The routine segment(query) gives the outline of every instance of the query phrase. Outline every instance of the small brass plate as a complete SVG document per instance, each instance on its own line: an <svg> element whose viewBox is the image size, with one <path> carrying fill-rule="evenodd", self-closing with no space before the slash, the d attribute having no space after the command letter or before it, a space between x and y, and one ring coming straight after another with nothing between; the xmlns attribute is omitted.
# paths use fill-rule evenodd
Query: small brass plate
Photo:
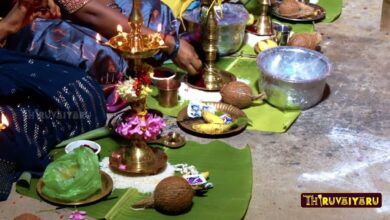
<svg viewBox="0 0 390 220"><path fill-rule="evenodd" d="M44 183L42 178L39 179L37 185L37 192L41 198L42 198L46 201L57 205L70 206L83 205L95 202L100 200L110 194L113 188L113 182L110 176L106 173L102 171L100 171L102 183L102 189L97 193L86 199L79 201L74 201L70 202L64 201L54 198L49 197L43 194L42 192L42 188Z"/></svg>
<svg viewBox="0 0 390 220"><path fill-rule="evenodd" d="M189 118L187 114L187 107L189 106L187 106L181 110L178 114L177 119L177 123L181 129L182 128L185 131L194 135L203 137L216 138L220 138L224 137L233 136L245 130L246 126L247 125L241 125L222 134L208 134L200 133L192 129L192 124L206 123L202 118L198 118L194 119L193 118ZM234 120L240 117L246 117L246 115L243 111L238 108L228 104L217 102L204 102L204 104L209 105L213 105L216 109L216 111L225 113L231 116L233 120Z"/></svg>
<svg viewBox="0 0 390 220"><path fill-rule="evenodd" d="M149 144L157 144L162 145L169 148L174 149L179 148L185 145L186 143L185 137L177 132L170 132L166 135L162 136L159 138L155 140L151 140L146 142Z"/></svg>
<svg viewBox="0 0 390 220"><path fill-rule="evenodd" d="M280 3L276 3L275 6L272 7L272 15L273 15L278 18L281 19L288 21L301 22L308 22L317 21L321 20L325 18L326 13L325 9L320 6L315 4L309 3L306 5L313 7L314 9L314 10L318 11L318 14L315 16L311 16L303 18L296 18L286 17L279 14L279 9Z"/></svg>
<svg viewBox="0 0 390 220"><path fill-rule="evenodd" d="M200 74L193 76L185 75L183 81L188 85L193 88L201 90L210 91L219 91L219 89L213 90L206 88L203 78L203 73L200 73ZM220 73L222 78L222 85L232 81L236 81L236 76L229 72L223 70L219 70Z"/></svg>
<svg viewBox="0 0 390 220"><path fill-rule="evenodd" d="M123 147L113 152L110 156L109 161L110 159L109 165L112 170L118 173L129 176L141 176L154 175L159 173L166 168L167 160L167 156L163 150L157 147L150 147L154 155L155 160L153 164L145 163L142 161L135 161L125 167L121 169L120 167L123 155L127 155L126 151L130 151L128 147Z"/></svg>

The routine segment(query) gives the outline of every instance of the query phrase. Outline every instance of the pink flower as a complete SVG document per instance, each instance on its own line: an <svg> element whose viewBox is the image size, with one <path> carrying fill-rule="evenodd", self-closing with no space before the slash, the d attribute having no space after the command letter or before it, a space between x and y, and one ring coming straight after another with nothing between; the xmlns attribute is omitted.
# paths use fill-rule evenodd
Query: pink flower
<svg viewBox="0 0 390 220"><path fill-rule="evenodd" d="M142 136L144 140L153 139L157 137L161 132L161 131L165 126L165 124L163 118L161 117L150 114L146 114L145 120L141 120L137 115L133 115L133 116L127 118L116 127L115 131L120 135L124 137L130 138L134 135L137 134Z"/></svg>
<svg viewBox="0 0 390 220"><path fill-rule="evenodd" d="M145 123L145 127L144 138L147 139L155 139L161 132L161 131L165 126L165 124L163 118L156 115L148 114L146 117Z"/></svg>
<svg viewBox="0 0 390 220"><path fill-rule="evenodd" d="M125 122L121 122L117 127L115 130L119 135L127 137L127 136L131 136L135 134L136 134L142 135L141 126L141 121L139 117L135 115L133 115L125 120Z"/></svg>
<svg viewBox="0 0 390 220"><path fill-rule="evenodd" d="M81 211L75 210L76 211L72 211L72 212L68 218L68 220L84 220L86 216L86 212L85 211Z"/></svg>
<svg viewBox="0 0 390 220"><path fill-rule="evenodd" d="M126 170L127 169L127 165L125 164L120 164L118 168L121 170Z"/></svg>

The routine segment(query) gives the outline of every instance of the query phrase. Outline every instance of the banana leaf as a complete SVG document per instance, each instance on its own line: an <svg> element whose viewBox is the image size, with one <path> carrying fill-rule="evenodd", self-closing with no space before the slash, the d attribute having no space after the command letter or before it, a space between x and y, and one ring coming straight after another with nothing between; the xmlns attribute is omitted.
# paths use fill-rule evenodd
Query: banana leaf
<svg viewBox="0 0 390 220"><path fill-rule="evenodd" d="M253 122L247 128L250 130L273 132L286 132L300 114L300 110L288 111L282 111L265 102L257 101L251 106L243 110L247 115L247 117ZM236 75L238 79L248 82L254 94L258 94L258 89L257 82L261 74L256 65L256 60L252 58L240 57L224 57L219 59L216 64L218 68L226 70ZM180 110L184 108L187 104L186 101L172 108L165 108L159 105L157 99L153 96L147 97L147 104L149 108L156 109L169 116L176 117ZM172 64L165 65L173 69L181 74L184 72Z"/></svg>
<svg viewBox="0 0 390 220"><path fill-rule="evenodd" d="M334 21L341 15L342 11L343 1L341 0L319 0L318 5L319 5L324 8L326 12L326 16L324 20L323 20L320 22L330 23Z"/></svg>
<svg viewBox="0 0 390 220"><path fill-rule="evenodd" d="M210 171L210 182L214 183L214 188L210 190L202 197L195 197L193 201L193 206L190 212L177 216L166 216L152 209L142 210L134 210L129 207L132 203L147 196L139 193L133 189L123 190L114 190L109 197L95 204L78 207L73 207L87 212L89 216L100 219L104 218L117 220L128 219L171 219L171 218L188 220L195 219L242 219L247 209L251 197L252 187L252 163L250 147L247 146L241 149L234 148L226 143L219 141L213 141L207 144L201 144L190 140L183 148L172 150L170 149L166 150L170 164L185 163L195 165L199 171ZM102 146L101 158L108 156L110 152L119 147L118 142L111 138L105 138L96 141ZM17 186L17 192L34 198L39 199L35 189L36 187L37 179L32 179L30 187L25 187Z"/></svg>
<svg viewBox="0 0 390 220"><path fill-rule="evenodd" d="M81 140L89 140L100 139L104 137L109 136L111 133L110 129L106 127L101 127L87 132L74 137L61 142L54 147L57 148L63 147L70 143L74 141Z"/></svg>
<svg viewBox="0 0 390 220"><path fill-rule="evenodd" d="M324 8L326 12L326 18L320 22L330 23L336 20L340 15L342 11L342 0L319 0L317 4ZM260 9L259 1L257 0L246 0L242 1L249 12L255 15L259 15L260 12L259 7Z"/></svg>

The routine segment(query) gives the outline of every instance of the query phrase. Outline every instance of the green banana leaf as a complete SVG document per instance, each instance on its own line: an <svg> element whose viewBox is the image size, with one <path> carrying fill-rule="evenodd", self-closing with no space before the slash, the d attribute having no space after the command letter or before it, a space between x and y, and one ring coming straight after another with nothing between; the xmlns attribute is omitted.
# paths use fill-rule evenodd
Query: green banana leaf
<svg viewBox="0 0 390 220"><path fill-rule="evenodd" d="M323 22L330 23L336 20L340 15L342 11L342 0L320 0L317 4L324 8L326 12L326 17L325 19L320 22ZM259 7L260 9L259 1L257 0L244 0L243 3L249 12L255 15L259 15L260 12Z"/></svg>
<svg viewBox="0 0 390 220"><path fill-rule="evenodd" d="M319 0L318 5L319 5L325 9L326 13L326 15L325 19L320 22L329 23L330 23L334 21L341 15L342 11L343 1L341 0Z"/></svg>
<svg viewBox="0 0 390 220"><path fill-rule="evenodd" d="M121 190L114 190L109 197L97 203L76 208L87 211L88 215L99 219L103 218L116 220L139 219L172 219L170 218L190 220L194 219L222 219L227 220L232 219L242 219L245 214L247 208L251 197L252 187L252 163L250 147L247 146L241 149L234 148L226 143L219 141L213 141L207 144L201 144L190 140L183 148L172 150L170 149L166 150L170 164L185 163L195 165L199 171L210 171L210 182L214 183L214 188L202 197L195 197L193 201L193 206L190 212L177 216L166 216L152 209L142 210L134 210L129 207L132 203L145 197L146 195L138 193L135 189ZM118 142L111 138L105 138L96 141L102 146L102 150L100 154L101 158L108 156L111 152L119 147ZM17 192L27 196L39 199L36 190L37 179L32 179L30 187L17 186ZM63 149L56 149L58 155L63 154Z"/></svg>
<svg viewBox="0 0 390 220"><path fill-rule="evenodd" d="M253 105L243 110L252 122L247 128L250 130L273 132L285 132L290 127L300 114L300 110L290 111L282 111L272 106L265 102L257 101ZM256 65L256 61L254 58L236 57L224 57L219 59L216 64L218 68L226 70L232 73L238 77L238 79L248 82L254 94L258 94L258 89L257 82L260 76L260 72ZM151 96L147 98L147 105L149 108L156 109L169 116L176 117L180 110L184 108L189 103L184 102L173 108L165 108L159 105L155 97ZM173 69L183 75L182 70L181 70L172 64L165 65Z"/></svg>
<svg viewBox="0 0 390 220"><path fill-rule="evenodd" d="M341 15L342 11L342 0L320 0L317 4L323 8L325 9L326 15L324 19L318 22L329 23L333 22ZM303 23L286 21L278 19L273 17L271 21L279 23L287 24L292 26L292 30L294 33L307 32L311 32L315 31L314 26L312 23ZM255 15L259 15L260 9L259 11L260 6L258 1L256 0L250 0L248 1L243 1L245 6L249 12Z"/></svg>
<svg viewBox="0 0 390 220"><path fill-rule="evenodd" d="M57 148L64 147L68 144L74 141L79 140L92 140L105 137L110 135L111 133L110 129L106 127L101 127L87 132L74 137L63 141L55 146Z"/></svg>

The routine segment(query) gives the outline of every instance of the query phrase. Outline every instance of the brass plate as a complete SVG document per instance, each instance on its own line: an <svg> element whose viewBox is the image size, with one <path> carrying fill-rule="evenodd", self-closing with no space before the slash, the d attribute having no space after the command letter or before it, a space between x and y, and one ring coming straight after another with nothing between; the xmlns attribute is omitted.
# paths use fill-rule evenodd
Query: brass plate
<svg viewBox="0 0 390 220"><path fill-rule="evenodd" d="M136 160L131 166L130 166L125 170L119 168L120 163L118 162L122 160L122 155L126 155L125 151L129 150L129 147L123 147L111 153L109 160L110 160L109 165L112 170L118 173L123 174L129 176L139 176L154 175L159 173L165 169L166 168L167 160L167 156L163 150L157 147L150 147L152 150L155 156L156 160L154 164L150 165L145 165L141 160L138 164Z"/></svg>
<svg viewBox="0 0 390 220"><path fill-rule="evenodd" d="M220 91L218 90L210 90L205 87L203 80L203 74L198 74L194 76L190 76L187 74L186 76L185 74L183 81L188 85L193 88L201 90L210 91ZM221 74L222 80L222 84L225 84L232 81L236 81L236 76L229 72L223 70L219 70Z"/></svg>
<svg viewBox="0 0 390 220"><path fill-rule="evenodd" d="M246 126L247 125L242 125L221 134L208 134L200 133L192 129L192 125L195 124L201 123L205 123L205 122L202 118L198 118L194 119L193 118L189 118L187 114L187 107L189 106L187 106L181 110L178 114L177 118L177 122L180 128L187 132L197 136L213 138L233 136L245 130ZM230 115L232 118L234 120L240 117L246 117L246 115L243 111L238 108L228 104L217 102L203 102L208 105L213 105L216 109L216 111L225 113Z"/></svg>
<svg viewBox="0 0 390 220"><path fill-rule="evenodd" d="M301 22L306 22L317 21L321 20L325 18L326 13L325 9L318 5L310 3L306 4L308 5L319 11L319 14L316 16L307 17L303 18L292 18L283 16L279 14L279 9L280 3L276 3L275 6L272 7L272 15L273 15L278 18L281 19L288 21Z"/></svg>
<svg viewBox="0 0 390 220"><path fill-rule="evenodd" d="M42 192L42 188L44 183L42 178L39 179L37 185L37 191L38 195L46 201L57 205L70 206L83 205L95 202L100 200L110 194L113 188L113 182L110 176L106 173L102 171L100 171L102 183L102 189L97 193L86 199L80 201L76 201L70 202L64 201L54 198L49 197L43 194Z"/></svg>
<svg viewBox="0 0 390 220"><path fill-rule="evenodd" d="M170 132L166 135L162 136L156 140L151 140L146 142L149 144L157 144L162 145L169 148L174 149L179 148L185 145L186 143L185 137L177 132Z"/></svg>

